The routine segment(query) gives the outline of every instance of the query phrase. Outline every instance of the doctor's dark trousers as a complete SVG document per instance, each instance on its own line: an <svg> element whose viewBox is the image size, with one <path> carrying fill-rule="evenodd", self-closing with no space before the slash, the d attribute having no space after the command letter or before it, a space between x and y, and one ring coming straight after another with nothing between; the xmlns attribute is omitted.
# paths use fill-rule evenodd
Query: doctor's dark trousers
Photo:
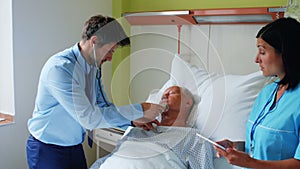
<svg viewBox="0 0 300 169"><path fill-rule="evenodd" d="M30 135L27 141L26 152L27 150L27 160L29 169L87 169L87 166L82 144L77 145L73 146L61 146L50 144L46 144L36 139L32 136Z"/></svg>

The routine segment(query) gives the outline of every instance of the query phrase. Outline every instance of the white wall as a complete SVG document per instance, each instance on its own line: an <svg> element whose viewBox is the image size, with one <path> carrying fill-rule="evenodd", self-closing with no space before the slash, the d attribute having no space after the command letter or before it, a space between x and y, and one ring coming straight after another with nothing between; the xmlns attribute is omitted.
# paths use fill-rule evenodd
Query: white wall
<svg viewBox="0 0 300 169"><path fill-rule="evenodd" d="M84 21L92 15L99 13L111 15L112 6L111 1L105 0L91 0L87 1L77 0L28 0L24 1L12 0L13 34L13 64L14 68L13 72L14 78L15 120L15 124L0 127L1 138L0 151L1 155L0 162L0 168L7 169L23 169L27 168L25 145L28 136L27 121L32 115L40 70L47 59L53 54L63 49L72 45L76 42L80 40L80 34ZM7 3L11 0L4 0ZM94 160L93 157L88 160ZM2 11L2 2L1 9Z"/></svg>
<svg viewBox="0 0 300 169"><path fill-rule="evenodd" d="M13 95L14 97L13 86L13 59L12 54L13 56L12 49L12 4L10 0L1 0L0 3L0 19L2 23L0 29L0 44L1 48L0 53L1 57L0 58L0 112L3 113L7 114L14 115L14 102Z"/></svg>
<svg viewBox="0 0 300 169"><path fill-rule="evenodd" d="M262 25L255 25L251 24L247 25L233 25L183 25L181 29L181 53L184 58L191 61L194 64L204 67L209 71L214 72L230 74L246 74L259 70L257 64L253 63L257 52L255 35ZM132 102L137 102L144 101L147 97L150 91L160 88L169 78L169 74L172 60L175 53L177 53L177 48L178 30L176 25L170 26L133 26L131 30L132 37L131 62L130 80L131 98Z"/></svg>
<svg viewBox="0 0 300 169"><path fill-rule="evenodd" d="M177 50L177 44L173 41L177 41L175 40L173 35L177 33L177 29L174 25L173 29L169 27L159 26L133 26L131 32L131 39L132 43L131 48L130 65L130 94L131 102L135 103L137 102L144 101L147 93L156 88L159 88L161 84L169 78L169 74L165 72L169 72L171 59ZM144 96L142 98L136 96Z"/></svg>
<svg viewBox="0 0 300 169"><path fill-rule="evenodd" d="M211 27L211 32L209 53L208 57L209 61L208 60L209 71L220 72L235 74L245 74L260 70L258 66L254 61L257 53L256 43L256 39L255 37L258 31L263 25L254 25L251 24L247 25L215 25Z"/></svg>

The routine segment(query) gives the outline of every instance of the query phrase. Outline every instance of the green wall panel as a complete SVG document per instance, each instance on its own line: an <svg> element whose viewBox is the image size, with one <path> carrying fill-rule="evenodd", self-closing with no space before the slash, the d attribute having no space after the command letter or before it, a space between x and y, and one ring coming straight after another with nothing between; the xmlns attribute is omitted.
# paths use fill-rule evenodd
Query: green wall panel
<svg viewBox="0 0 300 169"><path fill-rule="evenodd" d="M130 73L130 64L129 59L130 51L130 47L124 47L122 48L118 48L116 52L114 54L112 61L112 73L111 90L112 100L115 104L119 106L121 105L125 105L130 103L129 97ZM130 24L128 24L127 20L121 17L124 10L129 8L129 4L122 0L112 0L112 5L113 7L112 12L112 16L119 21L127 34L128 35L130 35Z"/></svg>
<svg viewBox="0 0 300 169"><path fill-rule="evenodd" d="M251 7L266 7L279 6L283 6L286 4L287 0L124 0L123 3L127 2L126 3L126 7L123 8L123 12L135 12L148 11L171 10L177 10L198 9L221 8L228 8Z"/></svg>

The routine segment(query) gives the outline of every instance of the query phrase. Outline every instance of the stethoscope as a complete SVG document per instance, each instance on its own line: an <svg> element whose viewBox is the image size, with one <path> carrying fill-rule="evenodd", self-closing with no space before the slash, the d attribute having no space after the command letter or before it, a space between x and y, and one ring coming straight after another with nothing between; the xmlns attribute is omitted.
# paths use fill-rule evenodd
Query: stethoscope
<svg viewBox="0 0 300 169"><path fill-rule="evenodd" d="M110 106L110 105L104 96L104 95L101 84L101 68L97 68L96 78L98 82L98 86L102 97L105 103L106 108L107 107ZM73 49L71 50L73 55L74 55L76 62L78 62L77 57L74 52ZM97 103L98 105L98 102Z"/></svg>
<svg viewBox="0 0 300 169"><path fill-rule="evenodd" d="M273 102L272 101L272 100L274 101L274 95L278 89L279 86L278 83L274 90L270 96L268 100L261 111L256 119L253 124L252 129L251 127L250 138L250 153L252 153L254 149L254 142L253 144L255 129L256 131L257 126L262 123L262 122L266 117L272 110L275 106L275 102ZM267 112L265 112L265 111L267 107L267 106L272 102L272 105L269 108Z"/></svg>
<svg viewBox="0 0 300 169"><path fill-rule="evenodd" d="M99 68L97 69L96 78L98 82L98 86L102 97L105 103L106 107L110 106L108 103L108 102L104 96L104 95L101 85L101 69Z"/></svg>

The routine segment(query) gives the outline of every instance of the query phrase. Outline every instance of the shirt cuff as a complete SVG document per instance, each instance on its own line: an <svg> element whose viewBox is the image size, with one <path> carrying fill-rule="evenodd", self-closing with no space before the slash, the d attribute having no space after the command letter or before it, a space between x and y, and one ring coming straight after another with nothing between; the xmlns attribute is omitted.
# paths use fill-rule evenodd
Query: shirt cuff
<svg viewBox="0 0 300 169"><path fill-rule="evenodd" d="M118 111L126 118L131 121L132 121L139 118L143 117L144 113L143 112L142 105L140 104L133 104L131 105L130 105L118 107Z"/></svg>

